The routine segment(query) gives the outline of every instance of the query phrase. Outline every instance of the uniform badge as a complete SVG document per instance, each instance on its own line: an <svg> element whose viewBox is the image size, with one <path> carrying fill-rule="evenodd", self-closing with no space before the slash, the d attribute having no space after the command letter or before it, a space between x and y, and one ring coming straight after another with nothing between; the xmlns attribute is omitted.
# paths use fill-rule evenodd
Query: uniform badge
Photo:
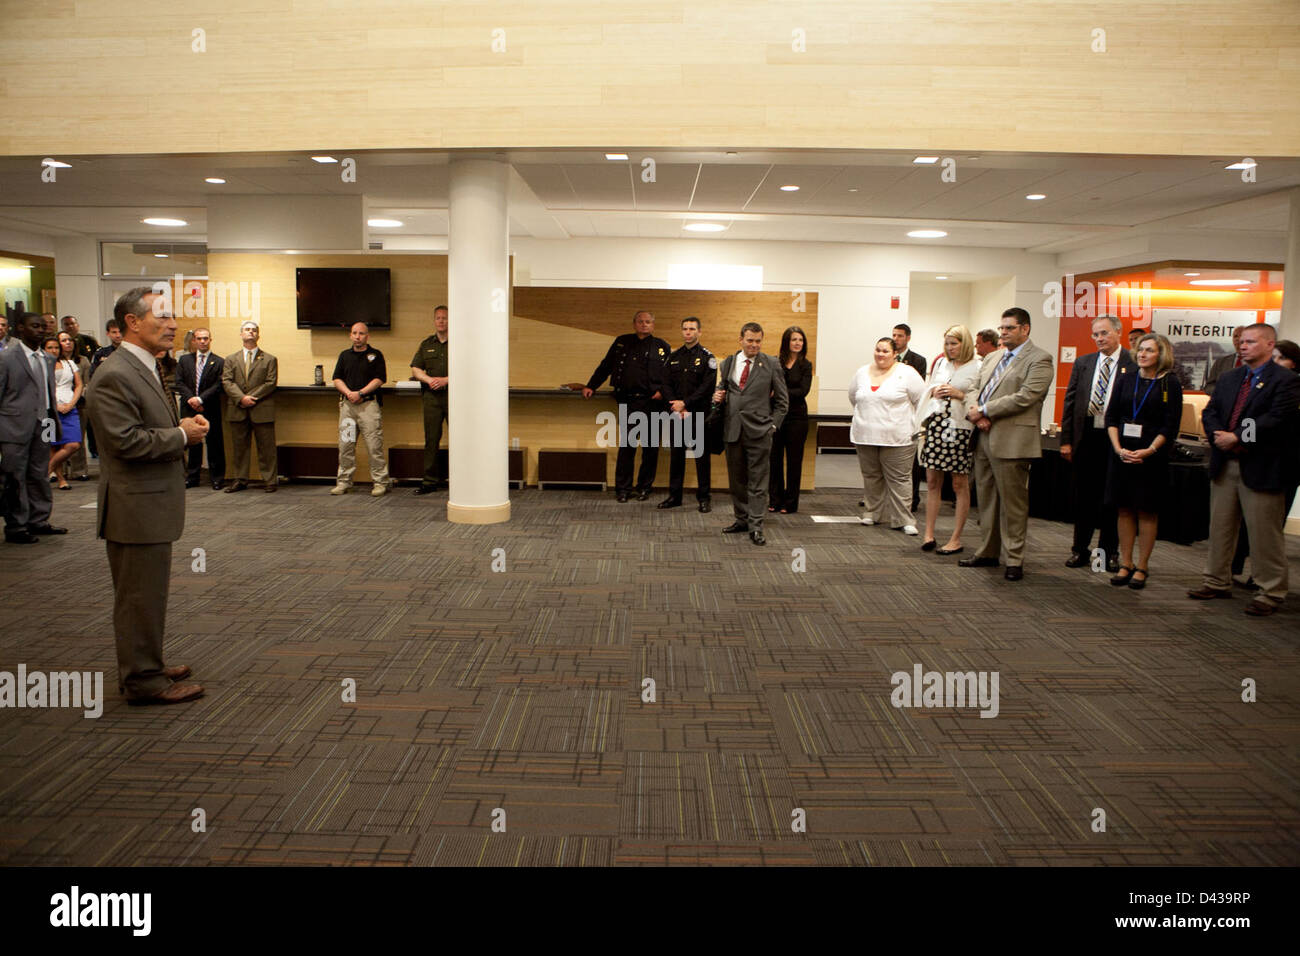
<svg viewBox="0 0 1300 956"><path fill-rule="evenodd" d="M717 362L716 358L711 356L708 363L708 368L715 370L717 369Z"/></svg>
<svg viewBox="0 0 1300 956"><path fill-rule="evenodd" d="M658 349L658 354L662 357L665 353L665 349L661 347L659 348Z"/></svg>
<svg viewBox="0 0 1300 956"><path fill-rule="evenodd" d="M368 353L367 356L368 361L374 361L376 357L377 356L373 353Z"/></svg>
<svg viewBox="0 0 1300 956"><path fill-rule="evenodd" d="M701 361L699 357L695 357L694 364L697 368L700 365Z"/></svg>

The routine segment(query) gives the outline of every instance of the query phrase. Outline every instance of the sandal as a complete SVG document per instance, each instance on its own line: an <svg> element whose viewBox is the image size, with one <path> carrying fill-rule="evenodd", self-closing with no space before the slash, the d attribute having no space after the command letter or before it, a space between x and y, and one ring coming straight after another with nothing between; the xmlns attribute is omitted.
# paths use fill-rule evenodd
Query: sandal
<svg viewBox="0 0 1300 956"><path fill-rule="evenodd" d="M1128 585L1131 589L1140 590L1145 587L1149 578L1149 571L1144 568L1139 568L1135 567L1130 577ZM1145 576L1141 580L1137 580L1135 576L1137 573L1141 573Z"/></svg>
<svg viewBox="0 0 1300 956"><path fill-rule="evenodd" d="M1110 583L1114 586L1124 586L1129 583L1135 568L1131 566L1122 565L1118 568L1120 572L1127 571L1129 574L1120 574L1118 573L1110 578Z"/></svg>

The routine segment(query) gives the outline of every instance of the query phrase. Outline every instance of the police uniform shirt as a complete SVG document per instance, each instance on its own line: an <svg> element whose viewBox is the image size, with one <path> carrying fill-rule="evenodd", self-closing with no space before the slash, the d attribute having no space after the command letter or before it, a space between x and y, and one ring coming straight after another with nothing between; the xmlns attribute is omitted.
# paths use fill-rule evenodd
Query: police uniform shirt
<svg viewBox="0 0 1300 956"><path fill-rule="evenodd" d="M386 365L382 352L368 346L362 353L350 348L340 353L331 379L342 380L348 389L359 392L362 388L374 379L379 379L382 383L387 381ZM374 398L382 405L381 393L377 392L362 396L363 401Z"/></svg>
<svg viewBox="0 0 1300 956"><path fill-rule="evenodd" d="M448 349L449 341L440 341L434 333L422 341L410 363L410 367L420 369L431 377L439 378L448 376ZM422 381L420 390L424 393L431 393L436 396L446 396L449 386L435 391Z"/></svg>
<svg viewBox="0 0 1300 956"><path fill-rule="evenodd" d="M671 350L665 341L652 335L641 339L634 333L627 333L617 337L586 387L596 390L608 378L615 393L643 394L646 398L663 389L667 361Z"/></svg>
<svg viewBox="0 0 1300 956"><path fill-rule="evenodd" d="M706 409L715 387L717 362L711 352L698 343L692 347L682 346L671 354L668 363L664 396L667 401L682 400L690 410Z"/></svg>

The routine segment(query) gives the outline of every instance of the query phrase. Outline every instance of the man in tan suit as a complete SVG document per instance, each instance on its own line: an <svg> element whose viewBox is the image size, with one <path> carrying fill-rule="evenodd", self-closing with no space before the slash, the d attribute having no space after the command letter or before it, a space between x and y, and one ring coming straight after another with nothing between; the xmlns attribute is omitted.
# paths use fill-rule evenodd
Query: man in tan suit
<svg viewBox="0 0 1300 956"><path fill-rule="evenodd" d="M1030 316L1023 308L1010 308L1003 313L999 327L1002 348L983 360L978 388L967 394L967 417L978 428L974 464L983 541L972 557L958 561L961 567L998 566L1000 555L1005 552L1005 579L1018 582L1023 576L1023 556L1027 529L1029 500L1028 489L1031 462L1041 457L1040 423L1042 406L1055 373L1051 354L1029 342Z"/></svg>
<svg viewBox="0 0 1300 956"><path fill-rule="evenodd" d="M271 492L277 491L277 459L274 420L274 393L278 380L278 365L275 357L258 348L260 329L256 320L243 322L240 332L244 348L225 358L222 375L222 385L229 399L226 416L231 428L234 457L234 481L224 489L226 493L239 492L248 487L249 463L252 441L256 437L259 469L265 482L264 491Z"/></svg>
<svg viewBox="0 0 1300 956"><path fill-rule="evenodd" d="M119 672L119 687L131 704L167 704L192 700L204 694L200 684L180 682L191 674L188 665L164 666L163 643L173 541L181 536L184 525L184 448L201 441L209 428L202 415L178 421L175 405L165 393L155 354L172 346L177 325L158 295L145 285L122 294L113 312L124 328L121 346L101 363L87 393L87 409L99 438L100 468L98 491L98 536L104 538L114 587L114 626Z"/></svg>

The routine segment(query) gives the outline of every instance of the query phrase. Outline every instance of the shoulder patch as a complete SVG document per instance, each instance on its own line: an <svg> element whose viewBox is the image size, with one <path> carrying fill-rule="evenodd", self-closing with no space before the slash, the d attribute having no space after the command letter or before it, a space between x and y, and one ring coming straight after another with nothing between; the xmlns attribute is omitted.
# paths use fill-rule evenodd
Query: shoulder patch
<svg viewBox="0 0 1300 956"><path fill-rule="evenodd" d="M708 366L710 369L714 369L716 370L718 366L717 359L711 355L709 359Z"/></svg>
<svg viewBox="0 0 1300 956"><path fill-rule="evenodd" d="M376 358L376 353L367 353L367 360L373 362Z"/></svg>

